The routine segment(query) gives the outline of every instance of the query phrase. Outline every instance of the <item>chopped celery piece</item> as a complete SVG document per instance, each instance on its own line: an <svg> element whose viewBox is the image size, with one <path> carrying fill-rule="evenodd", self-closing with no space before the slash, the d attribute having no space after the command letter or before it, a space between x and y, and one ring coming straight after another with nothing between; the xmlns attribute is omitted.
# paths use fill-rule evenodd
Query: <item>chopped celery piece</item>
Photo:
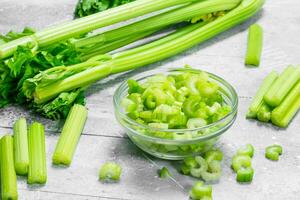
<svg viewBox="0 0 300 200"><path fill-rule="evenodd" d="M279 145L270 145L272 146L268 146L265 151L265 157L270 160L277 161L279 160L279 156L282 154L283 150L281 146Z"/></svg>
<svg viewBox="0 0 300 200"><path fill-rule="evenodd" d="M17 179L15 170L14 165L13 144L13 140L12 136L6 135L1 138L0 143L0 173L1 195L1 199L4 200L17 200L18 198L17 185Z"/></svg>
<svg viewBox="0 0 300 200"><path fill-rule="evenodd" d="M208 165L205 159L200 156L196 156L195 159L196 163L197 161L197 166L193 168L191 168L190 172L192 176L199 178L201 177L201 173L207 170L208 169Z"/></svg>
<svg viewBox="0 0 300 200"><path fill-rule="evenodd" d="M208 164L209 162L210 164L210 162L215 160L218 161L222 161L223 159L223 153L219 150L211 150L207 152L206 152L204 156L204 157Z"/></svg>
<svg viewBox="0 0 300 200"><path fill-rule="evenodd" d="M272 111L270 107L271 106L269 106L264 102L259 109L257 113L257 119L262 122L269 122L271 118L271 111Z"/></svg>
<svg viewBox="0 0 300 200"><path fill-rule="evenodd" d="M57 164L70 165L79 140L81 134L83 130L87 117L87 113L88 113L87 109L83 106L78 104L75 104L71 109L69 113L67 118L56 146L56 148L52 158L53 164Z"/></svg>
<svg viewBox="0 0 300 200"><path fill-rule="evenodd" d="M239 182L251 182L253 180L254 172L253 168L252 167L248 167L246 168L242 168L237 171L237 175L236 180Z"/></svg>
<svg viewBox="0 0 300 200"><path fill-rule="evenodd" d="M271 119L272 123L280 127L287 127L290 122L300 108L300 78L298 82L295 86L290 92L280 105L273 110L271 114Z"/></svg>
<svg viewBox="0 0 300 200"><path fill-rule="evenodd" d="M21 118L17 121L16 121L13 127L14 135L13 140L14 138L14 162L16 173L19 175L27 175L28 173L29 158L28 147L28 140L27 125L26 120L25 118Z"/></svg>
<svg viewBox="0 0 300 200"><path fill-rule="evenodd" d="M196 200L203 200L203 199L207 200L212 199L212 186L207 186L201 181L197 181L194 185L190 191L190 195L191 199Z"/></svg>
<svg viewBox="0 0 300 200"><path fill-rule="evenodd" d="M119 181L121 174L121 170L122 172L121 166L117 164L112 162L107 162L109 163L105 163L101 168L99 172L99 179L102 181Z"/></svg>
<svg viewBox="0 0 300 200"><path fill-rule="evenodd" d="M254 149L253 145L249 144L246 144L246 145L238 149L237 154L238 155L244 155L248 156L252 158L254 154Z"/></svg>
<svg viewBox="0 0 300 200"><path fill-rule="evenodd" d="M289 93L294 86L300 79L300 67L288 66L273 84L266 94L265 93L264 99L269 106L275 107L280 105L284 99Z"/></svg>
<svg viewBox="0 0 300 200"><path fill-rule="evenodd" d="M172 175L168 169L169 168L164 167L163 168L159 170L159 177L161 178L165 178L172 177Z"/></svg>
<svg viewBox="0 0 300 200"><path fill-rule="evenodd" d="M250 65L259 66L260 62L261 55L263 43L263 30L261 26L257 24L254 24L250 26L248 36L248 46L246 55L245 62L246 65Z"/></svg>
<svg viewBox="0 0 300 200"><path fill-rule="evenodd" d="M249 108L246 116L248 117L246 118L256 118L257 116L257 114L260 108L264 102L263 97L264 99L264 96L269 90L272 85L276 79L277 79L278 75L275 71L272 71L263 81L263 82L260 87L260 88L253 99L251 104Z"/></svg>
<svg viewBox="0 0 300 200"><path fill-rule="evenodd" d="M219 180L220 176L221 178L222 171L221 166L221 162L216 160L213 160L208 163L208 169L205 171L201 172L201 175L202 179L206 181L206 182L210 182Z"/></svg>
<svg viewBox="0 0 300 200"><path fill-rule="evenodd" d="M44 129L43 125L37 122L34 122L29 128L28 136L29 156L28 180L29 185L30 184L42 184L46 183L47 179L46 155L45 140Z"/></svg>
<svg viewBox="0 0 300 200"><path fill-rule="evenodd" d="M251 157L247 155L235 155L232 159L232 165L231 165L234 171L237 172L239 169L244 168L251 167L252 163Z"/></svg>

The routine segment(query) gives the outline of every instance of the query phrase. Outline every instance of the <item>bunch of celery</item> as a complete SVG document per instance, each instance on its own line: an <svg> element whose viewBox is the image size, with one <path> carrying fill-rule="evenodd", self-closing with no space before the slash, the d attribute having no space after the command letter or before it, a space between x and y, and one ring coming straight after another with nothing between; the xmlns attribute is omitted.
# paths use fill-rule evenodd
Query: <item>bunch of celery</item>
<svg viewBox="0 0 300 200"><path fill-rule="evenodd" d="M26 104L46 117L55 119L66 116L73 104L84 104L83 90L91 84L109 75L135 69L167 58L179 53L220 33L244 21L253 15L262 7L265 0L138 0L133 2L82 18L61 24L33 33L28 33L24 36L0 45L0 95L0 106L4 106L10 103ZM112 51L170 26L183 22L187 22L169 34L157 40L144 45L117 53L107 53ZM161 11L160 13L128 25L94 35L88 35L82 38L82 34L126 20L150 13L155 11Z"/></svg>
<svg viewBox="0 0 300 200"><path fill-rule="evenodd" d="M300 67L289 66L279 75L273 71L265 78L259 90L253 100L249 108L247 115L248 118L256 118L260 121L265 122L271 121L274 125L281 127L287 127L288 125L300 108Z"/></svg>

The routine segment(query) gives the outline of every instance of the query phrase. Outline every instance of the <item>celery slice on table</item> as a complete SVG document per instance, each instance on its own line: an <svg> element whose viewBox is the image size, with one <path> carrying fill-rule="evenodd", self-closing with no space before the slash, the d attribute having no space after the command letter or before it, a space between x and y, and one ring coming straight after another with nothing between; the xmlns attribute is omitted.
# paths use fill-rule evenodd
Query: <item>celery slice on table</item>
<svg viewBox="0 0 300 200"><path fill-rule="evenodd" d="M270 160L277 161L279 160L279 156L282 155L283 150L281 146L279 145L275 145L277 144L266 147L265 152L265 157Z"/></svg>
<svg viewBox="0 0 300 200"><path fill-rule="evenodd" d="M194 185L190 191L190 196L192 200L212 200L212 186L208 185L203 185L205 184L201 181L197 181Z"/></svg>
<svg viewBox="0 0 300 200"><path fill-rule="evenodd" d="M169 171L167 167L162 167L159 171L159 177L161 178L165 178L172 177L172 175L170 171Z"/></svg>
<svg viewBox="0 0 300 200"><path fill-rule="evenodd" d="M288 66L278 78L271 87L267 93L265 94L264 99L268 105L269 105L273 107L279 106L280 104L288 94L289 92L300 79L300 67Z"/></svg>
<svg viewBox="0 0 300 200"><path fill-rule="evenodd" d="M59 164L70 165L77 145L81 134L85 124L87 117L87 110L84 106L77 104L75 104L71 109L69 113L67 118L56 146L56 148L52 158L53 164Z"/></svg>
<svg viewBox="0 0 300 200"><path fill-rule="evenodd" d="M46 183L47 179L46 155L44 129L43 125L37 122L34 122L29 128L28 136L29 156L29 162L28 179L28 183L31 184L42 184Z"/></svg>
<svg viewBox="0 0 300 200"><path fill-rule="evenodd" d="M21 118L17 121L16 121L13 127L14 133L14 138L13 136L14 142L14 162L16 173L19 175L27 175L28 171L29 160L28 147L28 140L27 125L26 120L25 118Z"/></svg>
<svg viewBox="0 0 300 200"><path fill-rule="evenodd" d="M253 99L251 104L248 110L246 117L249 118L256 118L257 116L257 114L260 108L264 103L264 99L263 101L264 96L269 90L272 85L276 79L277 79L278 75L275 71L272 71L263 81L258 91Z"/></svg>
<svg viewBox="0 0 300 200"><path fill-rule="evenodd" d="M13 143L13 139L12 136L6 135L1 138L0 143L0 165L1 195L1 199L4 200L16 200L18 199L17 186L17 180L16 173L14 167Z"/></svg>
<svg viewBox="0 0 300 200"><path fill-rule="evenodd" d="M239 148L237 152L237 155L246 155L252 158L254 155L254 150L255 152L253 145L251 144L246 144L246 145Z"/></svg>
<svg viewBox="0 0 300 200"><path fill-rule="evenodd" d="M278 126L281 127L287 127L289 123L298 111L299 111L300 107L300 79L298 82L279 106L274 109L271 114L271 120L273 124Z"/></svg>
<svg viewBox="0 0 300 200"><path fill-rule="evenodd" d="M246 65L250 65L259 66L260 62L261 55L263 43L263 30L261 26L257 24L254 24L250 26L248 36L248 46L246 55L245 62Z"/></svg>
<svg viewBox="0 0 300 200"><path fill-rule="evenodd" d="M121 174L122 170L121 166L117 164L112 162L107 162L109 163L105 163L101 168L99 172L99 179L102 181L119 181Z"/></svg>

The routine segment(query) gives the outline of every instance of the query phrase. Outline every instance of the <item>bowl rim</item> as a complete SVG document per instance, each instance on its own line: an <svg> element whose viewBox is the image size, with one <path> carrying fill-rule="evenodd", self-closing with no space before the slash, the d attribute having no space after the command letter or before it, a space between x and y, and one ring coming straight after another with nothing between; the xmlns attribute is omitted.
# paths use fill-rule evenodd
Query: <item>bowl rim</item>
<svg viewBox="0 0 300 200"><path fill-rule="evenodd" d="M207 125L201 127L189 129L188 128L182 129L167 129L151 127L147 125L139 123L127 116L125 112L122 112L122 108L118 100L123 91L128 89L127 79L120 84L117 89L114 93L113 98L113 102L115 111L121 118L125 120L131 124L144 129L153 131L170 132L170 133L175 132L188 132L205 130L209 128L213 127L225 121L229 118L232 117L231 121L219 130L206 135L202 135L189 139L185 139L177 140L165 138L161 138L149 135L142 134L135 130L126 126L125 127L126 129L130 129L135 135L144 137L148 139L153 139L157 140L157 139L165 141L177 141L175 142L182 141L188 141L190 142L196 140L203 140L211 138L220 135L220 131L222 133L223 128L228 129L233 123L236 117L238 105L238 96L236 91L231 84L219 76L215 74L208 72L204 70L189 68L175 68L171 69L165 69L161 71L157 72L157 70L153 70L147 71L146 75L142 73L131 77L128 79L133 79L139 81L147 78L157 74L162 74L174 72L191 72L195 73L204 72L208 74L210 78L217 81L223 85L228 91L229 89L230 96L234 96L231 99L233 103L232 111L222 118L217 121ZM122 127L124 125L121 123Z"/></svg>

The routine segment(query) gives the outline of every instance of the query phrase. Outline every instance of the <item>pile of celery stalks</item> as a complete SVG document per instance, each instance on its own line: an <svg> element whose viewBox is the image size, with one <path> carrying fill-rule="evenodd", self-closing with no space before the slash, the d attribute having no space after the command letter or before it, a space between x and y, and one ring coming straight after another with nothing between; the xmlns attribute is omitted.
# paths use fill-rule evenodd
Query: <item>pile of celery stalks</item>
<svg viewBox="0 0 300 200"><path fill-rule="evenodd" d="M85 17L51 27L0 45L0 60L15 59L16 52L20 46L26 46L32 48L32 52L37 52L62 41L70 41L80 54L81 63L66 67L52 68L39 72L33 77L26 77L30 83L34 83L30 90L23 85L24 98L35 105L43 104L61 98L61 94L84 89L93 83L110 75L135 69L168 58L209 39L243 22L248 19L261 9L264 0L138 0L127 4ZM14 125L13 135L4 135L0 141L0 156L1 196L2 200L13 200L18 199L16 174L28 177L28 184L46 184L47 178L44 126L36 121L27 128L26 119L20 118ZM251 105L247 114L247 118L257 119L264 122L271 122L278 127L286 127L300 108L300 67L288 66L280 76L275 72L271 72L264 80ZM70 108L53 156L53 164L70 166L79 139L87 118L87 109L82 105L70 100ZM237 152L232 161L232 169L237 172L237 181L242 182L252 181L253 173L251 166L251 158L253 154L253 147L248 145ZM249 28L248 47L245 61L247 65L259 66L262 49L263 37L263 29L256 24ZM117 53L108 53L114 50L143 38L170 26L186 21L187 26L181 26L169 34L147 44ZM122 27L102 33L78 39L78 36L107 26L160 10L164 11L158 14ZM100 180L112 179L117 181L120 177L121 167L114 163L107 163L101 169L99 175ZM197 182L191 190L191 199L211 199L211 186L205 186L202 182ZM278 145L274 145L267 148L266 157L272 160L278 160L278 156L282 154L282 148ZM184 161L187 173L200 167L198 156ZM219 162L218 153L214 152L215 158ZM169 176L169 172L163 173L162 177ZM168 171L163 167L163 172ZM2 97L0 92L0 102Z"/></svg>

